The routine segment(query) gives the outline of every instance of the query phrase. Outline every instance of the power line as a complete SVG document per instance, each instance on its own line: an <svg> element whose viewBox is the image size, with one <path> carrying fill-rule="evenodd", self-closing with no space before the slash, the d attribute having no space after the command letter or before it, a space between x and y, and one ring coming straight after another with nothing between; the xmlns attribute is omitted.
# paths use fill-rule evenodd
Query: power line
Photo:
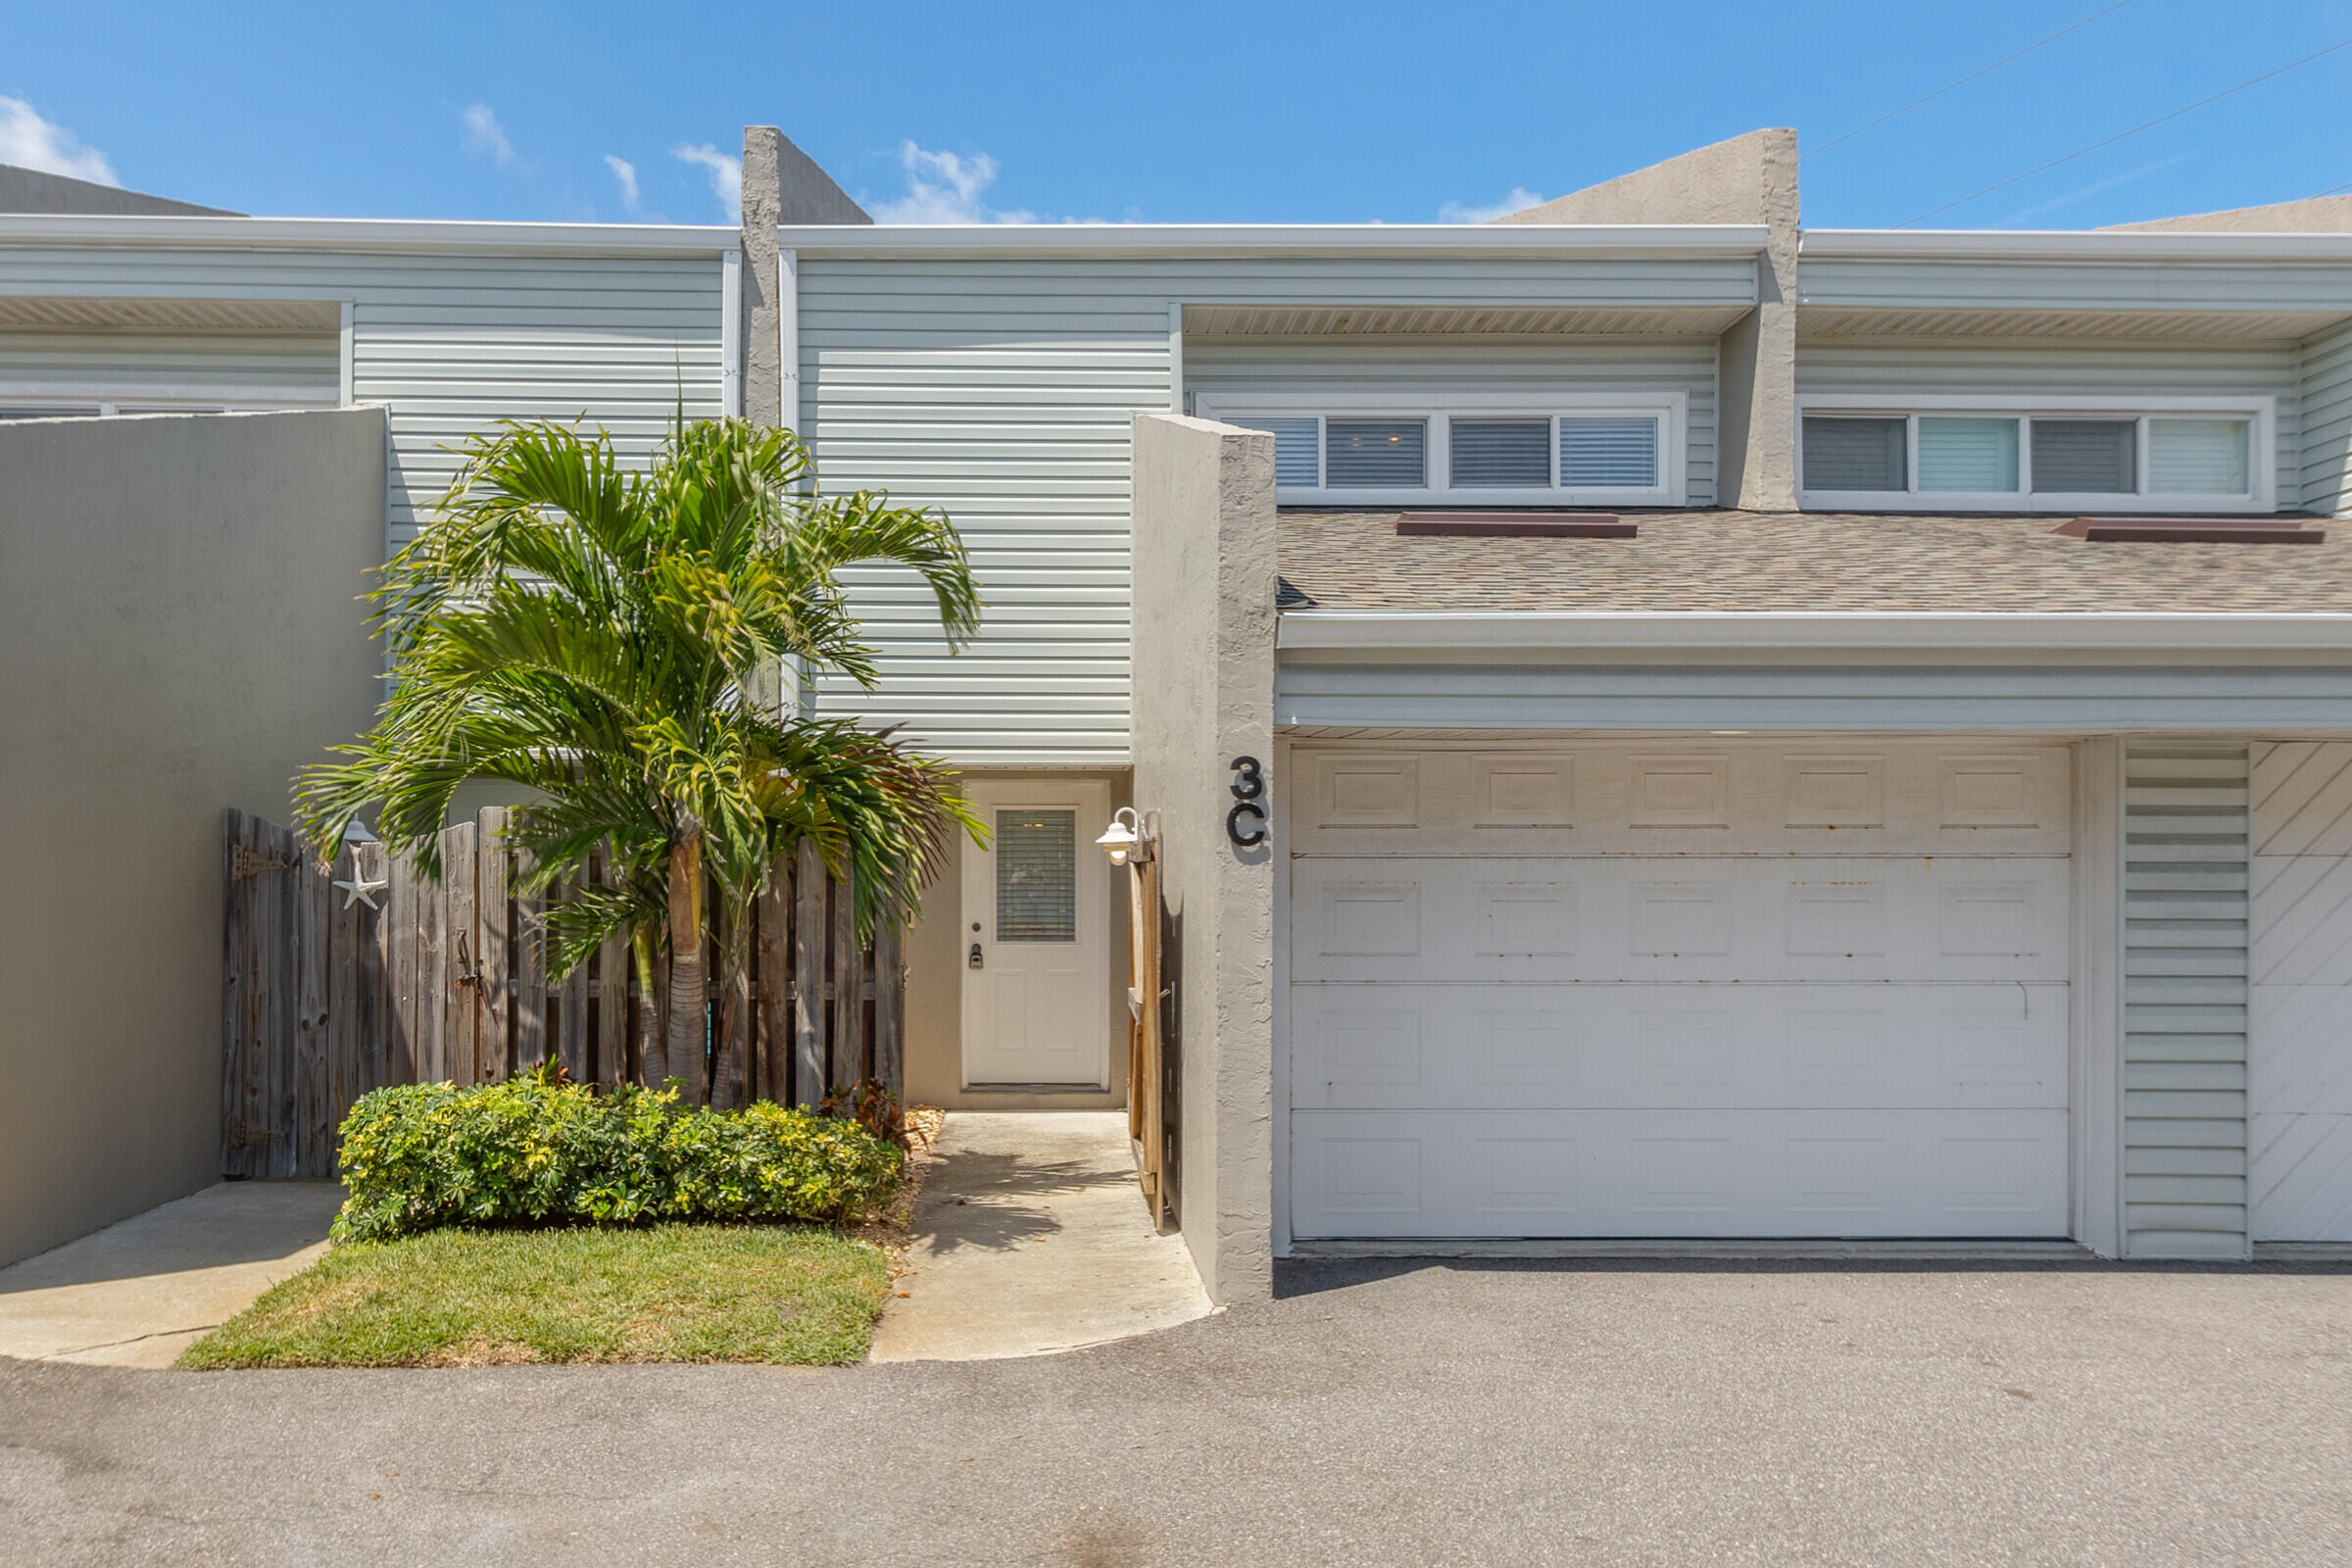
<svg viewBox="0 0 2352 1568"><path fill-rule="evenodd" d="M2350 37L2290 63L2048 162L1910 219L1896 227L1907 227L2056 168L2302 67L2352 45Z"/></svg>
<svg viewBox="0 0 2352 1568"><path fill-rule="evenodd" d="M1586 149L1604 145L1669 103L1688 103L1695 83L1708 80L1736 62L1752 62L1764 44L1774 42L1793 31L1802 30L1832 6L1835 0L1819 0L1809 9L1783 20L1779 25L1752 38L1738 41L1694 68L1678 70L1668 84L1605 129L1583 138Z"/></svg>
<svg viewBox="0 0 2352 1568"><path fill-rule="evenodd" d="M1815 157L1954 90L2123 9L2133 0L2119 0L2114 4L2067 26L1872 121L1841 134L1802 155L1807 158Z"/></svg>

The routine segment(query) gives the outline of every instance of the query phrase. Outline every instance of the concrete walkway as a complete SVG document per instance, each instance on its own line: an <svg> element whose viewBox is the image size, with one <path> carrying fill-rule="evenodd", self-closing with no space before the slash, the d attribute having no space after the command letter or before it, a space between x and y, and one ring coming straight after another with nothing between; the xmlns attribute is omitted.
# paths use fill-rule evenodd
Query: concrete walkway
<svg viewBox="0 0 2352 1568"><path fill-rule="evenodd" d="M325 1250L327 1228L344 1196L339 1185L325 1182L224 1182L0 1270L0 1356L128 1367L167 1368L191 1344Z"/></svg>
<svg viewBox="0 0 2352 1568"><path fill-rule="evenodd" d="M1206 1315L1212 1308L1180 1237L1156 1235L1135 1176L1123 1112L949 1113L913 1215L912 1273L901 1280L875 1335L870 1357L875 1361L983 1360L1061 1351L1163 1329Z"/></svg>

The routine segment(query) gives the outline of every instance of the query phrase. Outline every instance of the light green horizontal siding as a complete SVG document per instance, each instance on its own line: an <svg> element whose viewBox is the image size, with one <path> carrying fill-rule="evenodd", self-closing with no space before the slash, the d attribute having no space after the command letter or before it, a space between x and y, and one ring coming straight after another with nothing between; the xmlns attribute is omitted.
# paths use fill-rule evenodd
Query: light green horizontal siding
<svg viewBox="0 0 2352 1568"><path fill-rule="evenodd" d="M447 450L508 418L581 419L610 431L626 460L644 462L682 401L689 417L719 411L720 264L716 258L368 254L43 246L0 247L0 292L57 296L350 300L353 304L355 398L387 406L391 444L387 505L390 548L406 543L453 476L459 460Z"/></svg>
<svg viewBox="0 0 2352 1568"><path fill-rule="evenodd" d="M2140 1257L2242 1257L2247 1247L2248 791L2248 747L2149 742L2126 748L2124 811L2123 1120L2125 1255Z"/></svg>
<svg viewBox="0 0 2352 1568"><path fill-rule="evenodd" d="M1752 261L1594 258L1212 260L832 258L810 254L800 258L801 415L828 488L885 487L899 500L943 508L965 534L988 609L978 644L951 660L933 632L928 599L887 571L857 573L853 591L884 656L885 685L871 696L834 682L820 688L820 707L899 725L918 743L970 764L1115 765L1129 760L1131 435L1134 414L1171 408L1170 310L1180 304L1747 306L1756 294ZM1708 485L1712 483L1712 400L1707 421Z"/></svg>
<svg viewBox="0 0 2352 1568"><path fill-rule="evenodd" d="M1497 391L1536 388L1605 394L1678 392L1688 394L1688 504L1711 507L1715 500L1717 346L1715 339L1640 338L1541 341L1411 339L1188 339L1183 353L1187 396L1399 387L1446 392Z"/></svg>
<svg viewBox="0 0 2352 1568"><path fill-rule="evenodd" d="M78 333L50 331L0 331L0 401L28 388L32 395L132 403L154 399L246 402L281 399L292 405L335 405L340 395L340 342L334 332Z"/></svg>
<svg viewBox="0 0 2352 1568"><path fill-rule="evenodd" d="M2302 436L2298 459L2302 506L2334 517L2352 514L2352 324L2314 337L2302 345L2300 374Z"/></svg>
<svg viewBox="0 0 2352 1568"><path fill-rule="evenodd" d="M1851 340L1809 340L1798 345L1797 387L1800 396L2013 395L2088 396L2269 396L2276 399L2278 499L2280 510L2299 510L2305 493L2301 353L2291 341L2220 344L2003 341L1883 342Z"/></svg>
<svg viewBox="0 0 2352 1568"><path fill-rule="evenodd" d="M2275 311L2352 311L2352 266L2326 263L2294 264L2044 262L1957 259L1816 258L1799 262L1799 303L1809 305L1912 309Z"/></svg>

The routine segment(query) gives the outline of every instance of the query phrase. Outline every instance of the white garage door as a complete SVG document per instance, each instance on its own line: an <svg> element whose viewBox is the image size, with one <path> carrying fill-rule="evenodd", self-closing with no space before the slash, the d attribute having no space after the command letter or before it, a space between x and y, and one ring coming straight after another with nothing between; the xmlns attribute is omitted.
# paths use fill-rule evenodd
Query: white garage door
<svg viewBox="0 0 2352 1568"><path fill-rule="evenodd" d="M1295 1237L2059 1237L2067 1233L2071 754L2064 745L1850 740L1602 743L1373 751L1303 746L1293 752L1290 1137Z"/></svg>

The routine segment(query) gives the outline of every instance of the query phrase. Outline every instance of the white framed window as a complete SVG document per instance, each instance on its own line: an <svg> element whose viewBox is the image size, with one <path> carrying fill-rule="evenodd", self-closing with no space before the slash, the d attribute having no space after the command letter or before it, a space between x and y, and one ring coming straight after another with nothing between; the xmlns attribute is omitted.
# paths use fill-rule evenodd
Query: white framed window
<svg viewBox="0 0 2352 1568"><path fill-rule="evenodd" d="M1619 396L1583 393L1348 393L1203 394L1195 399L1196 415L1275 435L1277 499L1285 505L1679 506L1685 504L1687 395L1679 393Z"/></svg>
<svg viewBox="0 0 2352 1568"><path fill-rule="evenodd" d="M2267 397L2201 399L2159 397L2035 399L1939 396L1897 399L1800 398L1798 502L1806 510L2019 512L2261 513L2276 507L2275 400Z"/></svg>

